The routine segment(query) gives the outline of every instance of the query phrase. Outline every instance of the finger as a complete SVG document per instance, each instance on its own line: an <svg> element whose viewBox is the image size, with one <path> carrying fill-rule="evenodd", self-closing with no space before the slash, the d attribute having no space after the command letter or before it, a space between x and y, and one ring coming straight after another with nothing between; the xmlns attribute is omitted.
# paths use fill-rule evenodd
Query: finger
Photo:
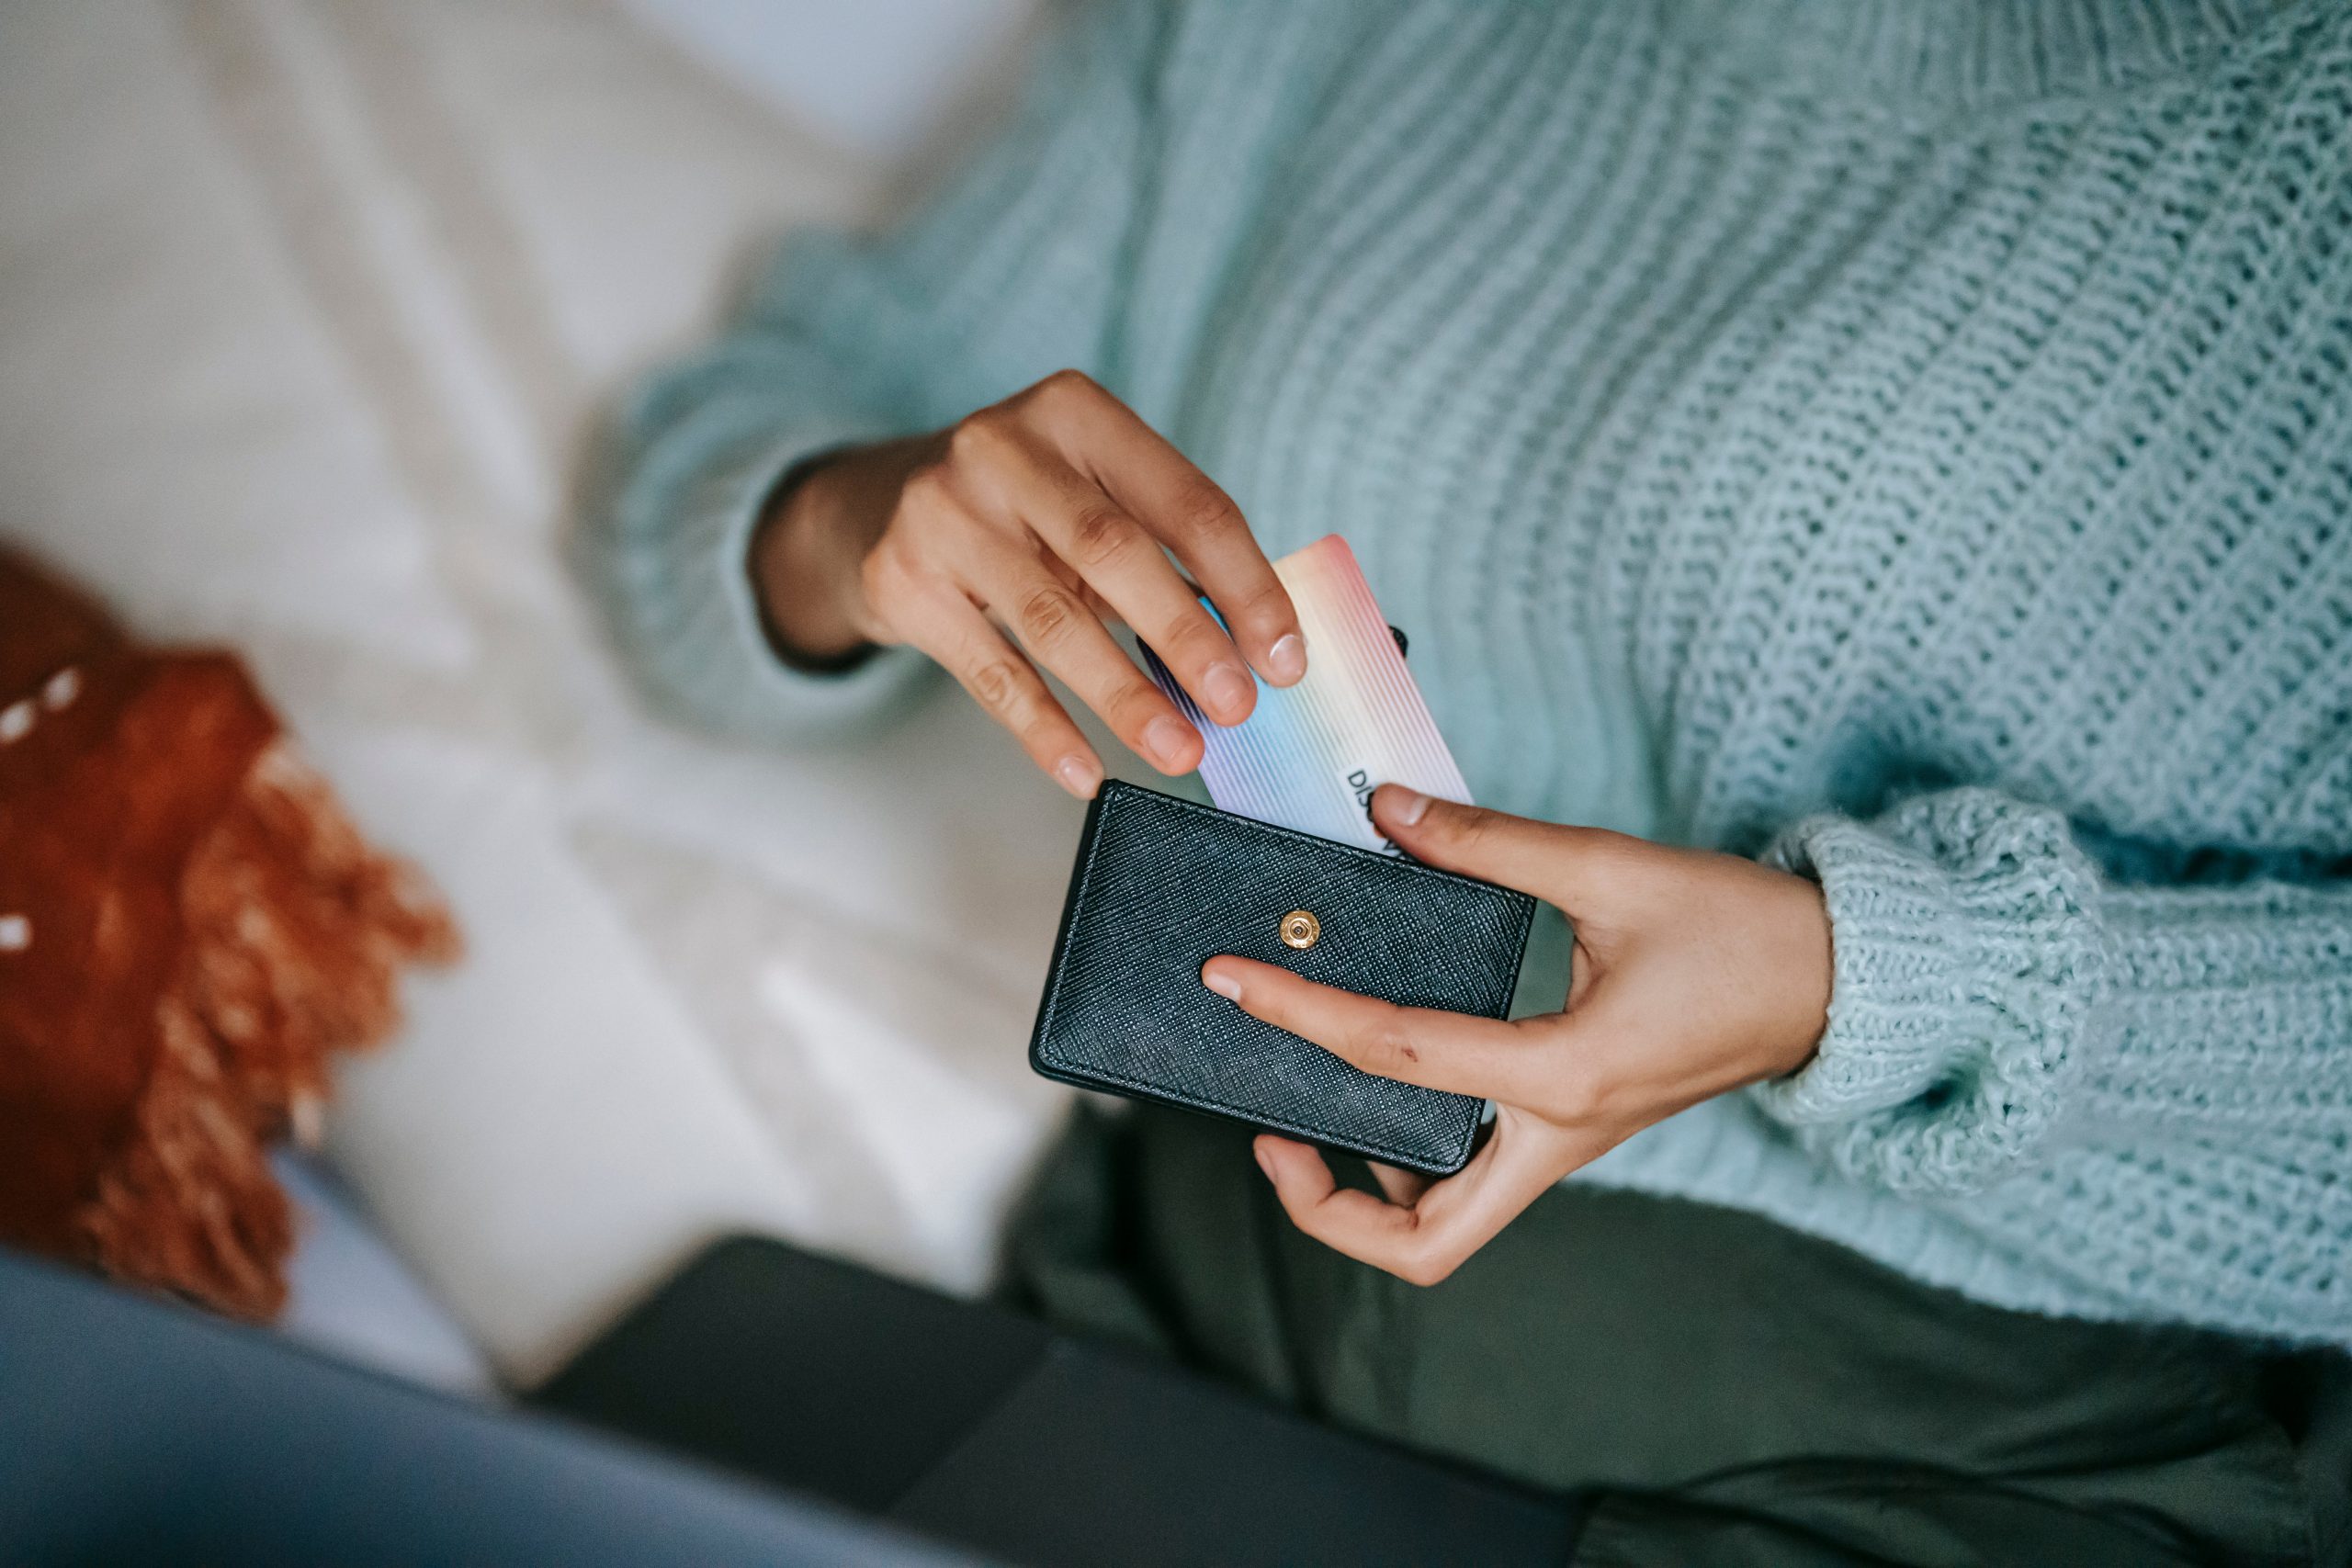
<svg viewBox="0 0 2352 1568"><path fill-rule="evenodd" d="M1426 1193L1437 1179L1369 1159L1365 1163L1390 1204L1409 1206ZM1261 1134L1256 1141L1260 1163L1271 1181L1276 1179L1274 1160L1284 1157L1280 1150L1269 1151L1265 1145L1275 1145L1290 1150L1303 1150L1315 1161L1311 1167L1302 1165L1301 1173L1310 1180L1319 1179L1337 1184L1322 1156L1309 1145L1272 1134Z"/></svg>
<svg viewBox="0 0 2352 1568"><path fill-rule="evenodd" d="M1539 1087L1538 1071L1546 1054L1514 1024L1434 1010L1409 1008L1315 983L1279 966L1225 954L1204 964L1202 983L1263 1021L1304 1038L1374 1076L1464 1095L1517 1101Z"/></svg>
<svg viewBox="0 0 2352 1568"><path fill-rule="evenodd" d="M1065 561L1057 557L1048 555L1044 560L1047 570L1071 588L1095 616L1108 625L1118 624L1122 618L1102 595Z"/></svg>
<svg viewBox="0 0 2352 1568"><path fill-rule="evenodd" d="M1254 1141L1254 1154L1286 1213L1302 1231L1319 1239L1329 1231L1361 1232L1409 1225L1409 1211L1368 1193L1340 1186L1320 1151L1307 1144L1272 1134L1260 1134Z"/></svg>
<svg viewBox="0 0 2352 1568"><path fill-rule="evenodd" d="M1199 733L1114 642L1098 616L1042 560L1005 541L993 539L976 547L969 574L972 584L1037 662L1057 676L1131 747L1168 775L1181 775L1197 767L1204 750Z"/></svg>
<svg viewBox="0 0 2352 1568"><path fill-rule="evenodd" d="M1035 764L1076 797L1091 799L1103 778L1102 767L1091 746L1032 666L961 592L944 588L925 595L900 617L903 638L949 671L984 710L1012 733Z"/></svg>
<svg viewBox="0 0 2352 1568"><path fill-rule="evenodd" d="M1534 894L1575 915L1596 900L1612 876L1622 874L1629 852L1642 847L1642 840L1602 829L1551 824L1430 796L1394 784L1376 790L1373 803L1374 822L1396 844L1425 863Z"/></svg>
<svg viewBox="0 0 2352 1568"><path fill-rule="evenodd" d="M1099 484L1065 460L1058 451L1012 425L974 423L967 446L984 444L989 450L972 464L976 499L1034 533L1156 651L1205 715L1219 724L1240 724L1256 705L1256 685L1244 657L1170 559L1158 538Z"/></svg>
<svg viewBox="0 0 2352 1568"><path fill-rule="evenodd" d="M1258 1139L1260 1158L1288 1216L1302 1232L1345 1255L1419 1285L1435 1284L1448 1276L1545 1190L1556 1178L1544 1168L1534 1142L1498 1134L1457 1174L1436 1182L1410 1206L1385 1202L1366 1193L1339 1187L1317 1150L1271 1134Z"/></svg>
<svg viewBox="0 0 2352 1568"><path fill-rule="evenodd" d="M1435 1178L1374 1161L1367 1161L1368 1168L1390 1203L1410 1206L1431 1187Z"/></svg>
<svg viewBox="0 0 2352 1568"><path fill-rule="evenodd" d="M1295 607L1238 507L1218 486L1134 412L1083 376L1065 372L1037 388L1041 423L1057 438L1066 460L1121 503L1182 561L1216 604L1250 663L1275 686L1293 685L1305 672L1307 656Z"/></svg>

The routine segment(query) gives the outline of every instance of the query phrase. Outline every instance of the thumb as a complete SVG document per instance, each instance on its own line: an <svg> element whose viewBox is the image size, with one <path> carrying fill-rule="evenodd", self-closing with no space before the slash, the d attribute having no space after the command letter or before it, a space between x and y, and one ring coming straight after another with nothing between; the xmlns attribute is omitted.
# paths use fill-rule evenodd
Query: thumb
<svg viewBox="0 0 2352 1568"><path fill-rule="evenodd" d="M1604 830L1555 825L1430 796L1397 784L1386 784L1376 792L1372 804L1374 824L1396 844L1425 863L1542 897L1572 915L1591 898L1591 872L1606 863L1623 836Z"/></svg>

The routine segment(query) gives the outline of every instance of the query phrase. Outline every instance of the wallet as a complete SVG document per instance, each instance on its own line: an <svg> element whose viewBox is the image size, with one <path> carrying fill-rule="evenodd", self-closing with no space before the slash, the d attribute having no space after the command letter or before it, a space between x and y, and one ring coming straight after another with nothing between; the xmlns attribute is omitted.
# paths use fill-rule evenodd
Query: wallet
<svg viewBox="0 0 2352 1568"><path fill-rule="evenodd" d="M1448 1175L1468 1163L1483 1110L1482 1100L1369 1075L1312 1043L1251 1017L1200 983L1201 964L1222 953L1279 964L1322 983L1408 1005L1502 1019L1508 1011L1535 907L1527 895L1419 863L1281 828L1112 779L1102 785L1088 815L1031 1045L1031 1064L1040 1074L1076 1086L1206 1112L1427 1174Z"/></svg>

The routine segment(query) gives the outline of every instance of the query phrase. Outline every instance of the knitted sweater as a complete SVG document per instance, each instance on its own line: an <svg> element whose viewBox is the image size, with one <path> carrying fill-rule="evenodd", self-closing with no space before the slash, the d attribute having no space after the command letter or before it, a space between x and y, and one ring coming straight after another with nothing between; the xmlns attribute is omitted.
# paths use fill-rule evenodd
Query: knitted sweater
<svg viewBox="0 0 2352 1568"><path fill-rule="evenodd" d="M885 719L925 667L896 651L831 682L789 672L763 650L745 588L744 543L762 498L794 460L836 444L936 426L1066 365L1090 370L1225 484L1272 556L1334 530L1351 538L1478 799L1501 809L1764 855L1820 879L1834 925L1834 992L1818 1058L1793 1078L1710 1102L1637 1136L1583 1177L1747 1207L1996 1304L2352 1343L2352 8L2245 0L1786 0L1498 5L1487 0L1101 0L1058 38L1016 123L928 210L881 240L801 236L733 334L654 380L628 408L616 491L589 545L619 630L657 688L711 721L772 735Z"/></svg>

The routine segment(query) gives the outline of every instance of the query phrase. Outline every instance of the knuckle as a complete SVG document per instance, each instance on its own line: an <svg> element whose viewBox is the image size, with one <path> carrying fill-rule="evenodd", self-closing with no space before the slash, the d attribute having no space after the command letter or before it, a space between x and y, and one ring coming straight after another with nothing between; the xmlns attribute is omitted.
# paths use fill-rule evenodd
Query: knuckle
<svg viewBox="0 0 2352 1568"><path fill-rule="evenodd" d="M965 467L989 467L1000 462L1011 441L1011 434L1003 426L1001 415L992 409L980 411L958 422L949 433L947 444L948 461Z"/></svg>
<svg viewBox="0 0 2352 1568"><path fill-rule="evenodd" d="M1035 589L1023 597L1017 613L1023 637L1039 648L1057 647L1064 643L1077 627L1082 613L1081 606L1067 590L1048 584Z"/></svg>
<svg viewBox="0 0 2352 1568"><path fill-rule="evenodd" d="M891 538L887 538L869 552L859 565L859 582L866 602L878 610L898 595L909 574L903 548Z"/></svg>
<svg viewBox="0 0 2352 1568"><path fill-rule="evenodd" d="M1012 728L1017 738L1027 750L1040 759L1054 759L1066 750L1069 740L1068 728L1055 714L1040 711Z"/></svg>
<svg viewBox="0 0 2352 1568"><path fill-rule="evenodd" d="M1009 660L998 660L982 663L970 673L967 683L974 697L987 711L1001 717L1011 715L1019 707L1023 688L1020 673Z"/></svg>
<svg viewBox="0 0 2352 1568"><path fill-rule="evenodd" d="M1067 407L1101 395L1101 389L1090 376L1075 368L1066 367L1049 374L1033 385L1027 395L1045 407Z"/></svg>
<svg viewBox="0 0 2352 1568"><path fill-rule="evenodd" d="M1442 1282L1450 1276L1458 1263L1449 1250L1418 1235L1398 1259L1395 1271L1400 1279L1418 1287L1427 1288Z"/></svg>
<svg viewBox="0 0 2352 1568"><path fill-rule="evenodd" d="M947 464L935 462L922 465L908 476L900 488L899 512L910 519L921 523L955 511L957 505Z"/></svg>
<svg viewBox="0 0 2352 1568"><path fill-rule="evenodd" d="M1456 847L1474 851L1487 846L1495 837L1495 822L1487 813L1475 807L1440 812L1436 825L1443 837Z"/></svg>
<svg viewBox="0 0 2352 1568"><path fill-rule="evenodd" d="M1172 711L1158 689L1138 674L1129 678L1121 678L1096 709L1122 737L1138 738L1153 718Z"/></svg>
<svg viewBox="0 0 2352 1568"><path fill-rule="evenodd" d="M1269 624L1277 620L1289 621L1294 618L1287 592L1279 580L1269 570L1262 583L1247 592L1229 610L1238 619Z"/></svg>
<svg viewBox="0 0 2352 1568"><path fill-rule="evenodd" d="M1146 634L1154 649L1179 669L1195 672L1223 655L1230 656L1232 641L1210 616L1195 610Z"/></svg>
<svg viewBox="0 0 2352 1568"><path fill-rule="evenodd" d="M860 594L868 615L878 626L889 627L902 595L903 579L890 555L878 548L868 556L859 568Z"/></svg>
<svg viewBox="0 0 2352 1568"><path fill-rule="evenodd" d="M1408 1068L1419 1062L1420 1054L1395 1010L1388 1010L1359 1025L1350 1035L1350 1055L1370 1070L1392 1076L1390 1069Z"/></svg>
<svg viewBox="0 0 2352 1568"><path fill-rule="evenodd" d="M866 605L876 616L894 616L899 604L912 596L925 571L921 549L902 534L893 530L867 553L858 569L860 589Z"/></svg>
<svg viewBox="0 0 2352 1568"><path fill-rule="evenodd" d="M1139 536L1136 528L1122 511L1107 502L1095 502L1080 505L1072 522L1072 550L1080 568L1100 568L1121 558Z"/></svg>
<svg viewBox="0 0 2352 1568"><path fill-rule="evenodd" d="M1509 820L1495 812L1478 807L1448 805L1432 813L1432 824L1442 843L1458 859L1485 866L1491 872L1508 859L1511 848Z"/></svg>
<svg viewBox="0 0 2352 1568"><path fill-rule="evenodd" d="M1143 732L1152 720L1176 712L1155 686L1136 673L1133 680L1119 680L1093 708L1114 730L1136 750L1143 750Z"/></svg>
<svg viewBox="0 0 2352 1568"><path fill-rule="evenodd" d="M1069 748L1073 738L1070 724L1061 714L1041 702L1037 708L1016 730L1023 745L1041 757L1057 757Z"/></svg>
<svg viewBox="0 0 2352 1568"><path fill-rule="evenodd" d="M1223 490L1206 477L1196 475L1183 481L1169 503L1169 519L1179 538L1185 541L1214 540L1247 527L1238 508Z"/></svg>

